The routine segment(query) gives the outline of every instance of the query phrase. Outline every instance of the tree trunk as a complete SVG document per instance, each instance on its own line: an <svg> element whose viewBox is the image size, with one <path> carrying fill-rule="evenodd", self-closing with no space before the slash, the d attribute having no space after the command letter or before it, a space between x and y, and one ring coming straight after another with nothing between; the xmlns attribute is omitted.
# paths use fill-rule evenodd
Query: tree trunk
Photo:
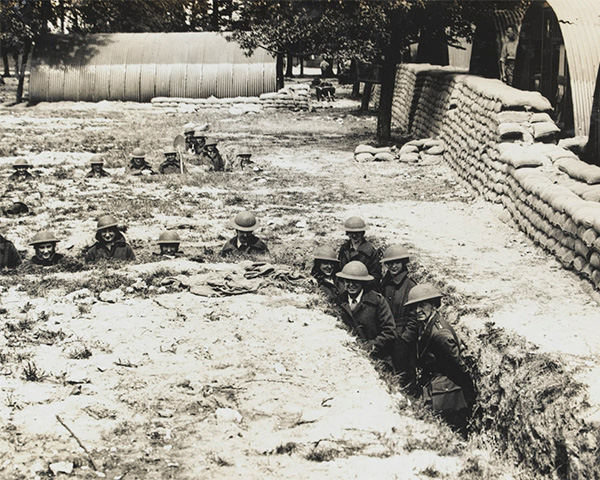
<svg viewBox="0 0 600 480"><path fill-rule="evenodd" d="M10 77L10 71L8 53L3 50L2 53L2 58L4 70L3 77Z"/></svg>
<svg viewBox="0 0 600 480"><path fill-rule="evenodd" d="M220 26L219 7L219 0L212 0L212 14L211 19L212 27L213 31L219 31Z"/></svg>
<svg viewBox="0 0 600 480"><path fill-rule="evenodd" d="M402 43L400 29L393 29L389 44L385 47L381 72L381 82L379 106L379 112L377 128L377 138L381 141L389 141L391 138L391 125L393 96L395 86L396 68L400 58Z"/></svg>
<svg viewBox="0 0 600 480"><path fill-rule="evenodd" d="M284 53L278 53L276 57L276 89L278 90L284 87Z"/></svg>
<svg viewBox="0 0 600 480"><path fill-rule="evenodd" d="M299 59L300 69L300 76L303 77L304 75L304 57L300 57Z"/></svg>
<svg viewBox="0 0 600 480"><path fill-rule="evenodd" d="M351 94L351 98L356 99L360 98L360 82L358 79L358 67L356 59L352 58L350 65L350 77L353 83L353 86Z"/></svg>
<svg viewBox="0 0 600 480"><path fill-rule="evenodd" d="M21 61L21 65L19 70L18 87L17 86L16 102L21 104L23 97L25 74L27 66L28 58L32 47L31 41L26 41L25 43Z"/></svg>
<svg viewBox="0 0 600 480"><path fill-rule="evenodd" d="M369 109L369 105L371 98L373 86L373 84L369 82L366 82L364 87L362 96L361 101L360 111L363 112L367 112Z"/></svg>
<svg viewBox="0 0 600 480"><path fill-rule="evenodd" d="M285 77L291 78L294 76L293 73L293 57L292 55L288 53L286 57L286 66Z"/></svg>

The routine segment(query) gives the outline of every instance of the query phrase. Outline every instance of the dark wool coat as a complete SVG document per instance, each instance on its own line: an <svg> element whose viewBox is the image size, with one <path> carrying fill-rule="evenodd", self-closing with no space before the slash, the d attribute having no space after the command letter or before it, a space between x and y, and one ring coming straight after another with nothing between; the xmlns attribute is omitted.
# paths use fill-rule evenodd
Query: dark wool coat
<svg viewBox="0 0 600 480"><path fill-rule="evenodd" d="M178 159L168 159L163 162L159 167L159 172L162 174L181 174L181 167ZM183 170L185 171L185 167Z"/></svg>
<svg viewBox="0 0 600 480"><path fill-rule="evenodd" d="M23 171L17 171L10 175L9 178L10 181L24 181L33 179L34 177L29 171L25 170Z"/></svg>
<svg viewBox="0 0 600 480"><path fill-rule="evenodd" d="M147 161L143 160L143 161L139 166L134 163L133 159L131 159L130 162L130 171L131 171L133 175L153 174L157 174L156 173L152 168L152 167Z"/></svg>
<svg viewBox="0 0 600 480"><path fill-rule="evenodd" d="M86 174L86 178L95 178L108 177L111 175L103 169L102 169L98 172L93 171L95 170L91 170Z"/></svg>
<svg viewBox="0 0 600 480"><path fill-rule="evenodd" d="M0 235L0 268L15 268L20 265L22 261L20 256L13 243L9 241Z"/></svg>
<svg viewBox="0 0 600 480"><path fill-rule="evenodd" d="M400 335L408 323L407 311L404 307L408 297L408 292L417 284L408 276L408 272L404 271L395 278L388 271L382 280L380 290L388 303L392 312L398 330Z"/></svg>
<svg viewBox="0 0 600 480"><path fill-rule="evenodd" d="M388 346L395 338L395 323L389 307L386 301L382 295L374 291L369 291L363 291L362 297L360 302L355 308L353 312L350 308L347 291L339 295L338 300L343 322L364 341L371 341L375 348L375 354Z"/></svg>
<svg viewBox="0 0 600 480"><path fill-rule="evenodd" d="M220 255L224 257L236 253L241 254L268 254L269 252L267 245L264 242L254 235L252 235L249 240L247 244L242 245L238 249L237 242L237 236L234 237L226 242L223 247Z"/></svg>
<svg viewBox="0 0 600 480"><path fill-rule="evenodd" d="M416 361L423 374L423 383L430 379L438 374L444 375L457 385L463 388L463 392L468 403L472 403L474 390L471 377L467 370L460 352L459 340L453 328L436 311L425 325L420 324L416 347Z"/></svg>
<svg viewBox="0 0 600 480"><path fill-rule="evenodd" d="M199 156L198 162L202 165L206 165L212 168L213 171L224 171L224 161L222 157L218 151L217 151L212 155L205 151L202 151Z"/></svg>
<svg viewBox="0 0 600 480"><path fill-rule="evenodd" d="M354 250L351 241L347 240L341 247L338 256L340 263L340 269L343 269L344 266L351 261L360 261L367 267L369 274L373 276L377 285L382 275L379 252L371 243L365 240L359 245L358 249Z"/></svg>
<svg viewBox="0 0 600 480"><path fill-rule="evenodd" d="M96 235L97 242L88 249L85 255L86 261L92 262L101 259L135 260L135 255L130 245L126 243L125 239L121 233L117 232L116 239L110 250L100 241L99 231Z"/></svg>
<svg viewBox="0 0 600 480"><path fill-rule="evenodd" d="M317 278L317 282L320 290L326 296L329 301L335 301L339 297L341 290L337 281L331 281L325 277L321 276L323 277Z"/></svg>
<svg viewBox="0 0 600 480"><path fill-rule="evenodd" d="M55 253L55 255L49 260L43 260L34 255L31 259L31 263L36 265L43 266L52 266L58 264L64 257L64 255L59 253Z"/></svg>

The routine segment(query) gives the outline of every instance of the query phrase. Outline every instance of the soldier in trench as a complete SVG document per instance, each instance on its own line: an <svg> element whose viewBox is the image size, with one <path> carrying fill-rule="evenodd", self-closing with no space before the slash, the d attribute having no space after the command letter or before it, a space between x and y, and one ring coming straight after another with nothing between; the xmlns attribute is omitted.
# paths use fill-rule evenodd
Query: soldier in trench
<svg viewBox="0 0 600 480"><path fill-rule="evenodd" d="M132 248L128 243L118 227L118 221L113 215L102 215L97 222L97 228L95 237L96 241L85 253L85 258L87 262L93 262L104 259L111 260L135 260L135 255Z"/></svg>
<svg viewBox="0 0 600 480"><path fill-rule="evenodd" d="M15 247L13 243L4 237L5 236L0 235L0 270L7 269L13 269L19 266L22 262L21 256Z"/></svg>
<svg viewBox="0 0 600 480"><path fill-rule="evenodd" d="M259 221L252 212L244 211L239 213L229 221L229 226L236 230L236 235L225 243L221 251L221 256L225 257L231 255L240 254L269 255L269 251L266 244L254 234L254 231L259 228Z"/></svg>
<svg viewBox="0 0 600 480"><path fill-rule="evenodd" d="M37 233L30 242L30 245L33 246L35 254L31 259L32 264L46 267L56 265L63 260L64 256L56 251L56 246L59 241L52 232L45 230Z"/></svg>
<svg viewBox="0 0 600 480"><path fill-rule="evenodd" d="M351 261L357 260L363 263L367 267L369 275L373 276L373 289L379 290L379 282L381 278L381 268L379 251L370 242L365 239L365 233L368 228L363 218L354 216L347 219L344 224L344 229L349 239L341 246L338 254L338 258L340 262L340 268L342 268Z"/></svg>
<svg viewBox="0 0 600 480"><path fill-rule="evenodd" d="M86 174L86 178L101 178L108 177L111 175L103 169L104 161L103 156L99 154L92 155L90 162L91 170Z"/></svg>
<svg viewBox="0 0 600 480"><path fill-rule="evenodd" d="M443 296L432 284L420 284L410 290L405 307L413 310L410 323L402 334L401 341L405 347L413 348L415 353L416 375L418 385L422 390L424 400L450 424L456 427L461 433L466 434L467 421L475 398L474 385L461 354L461 343L455 331L438 310Z"/></svg>

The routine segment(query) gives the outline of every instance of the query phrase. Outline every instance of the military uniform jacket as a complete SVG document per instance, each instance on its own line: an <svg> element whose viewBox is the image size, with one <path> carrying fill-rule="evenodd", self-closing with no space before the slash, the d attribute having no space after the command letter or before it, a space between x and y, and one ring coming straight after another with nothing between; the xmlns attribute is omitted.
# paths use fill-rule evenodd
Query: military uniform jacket
<svg viewBox="0 0 600 480"><path fill-rule="evenodd" d="M86 174L86 178L95 178L108 177L111 175L103 169L102 169L98 172L93 171L95 170L91 170Z"/></svg>
<svg viewBox="0 0 600 480"><path fill-rule="evenodd" d="M395 338L395 323L389 307L386 301L382 295L374 291L364 291L361 300L352 312L348 300L348 293L344 292L338 297L338 301L341 311L342 319L346 325L350 328L362 339L366 341L372 341L375 348L375 352L379 351Z"/></svg>
<svg viewBox="0 0 600 480"><path fill-rule="evenodd" d="M261 240L257 236L252 235L249 240L247 244L240 245L238 249L237 236L227 241L223 247L221 252L221 256L227 256L234 253L243 254L268 254L269 252L267 245Z"/></svg>
<svg viewBox="0 0 600 480"><path fill-rule="evenodd" d="M389 270L382 280L381 287L381 291L389 305L397 327L399 331L404 329L408 322L408 320L404 306L407 300L408 292L417 284L408 276L408 272L404 271L394 279Z"/></svg>
<svg viewBox="0 0 600 480"><path fill-rule="evenodd" d="M20 256L13 243L9 241L0 235L0 268L15 268L20 265L22 261Z"/></svg>
<svg viewBox="0 0 600 480"><path fill-rule="evenodd" d="M458 337L451 326L436 311L424 326L420 327L416 346L417 358L417 365L423 372L425 381L437 374L445 375L456 384L463 388L466 398L472 397L473 384L461 355Z"/></svg>
<svg viewBox="0 0 600 480"><path fill-rule="evenodd" d="M335 301L338 297L340 293L340 289L338 284L335 280L332 281L323 276L317 279L317 281L319 288L327 298L327 299L331 301Z"/></svg>
<svg viewBox="0 0 600 480"><path fill-rule="evenodd" d="M152 167L149 163L144 160L139 166L135 165L132 160L131 162L130 160L130 171L135 175L148 175L150 174L153 175L157 173L152 169Z"/></svg>
<svg viewBox="0 0 600 480"><path fill-rule="evenodd" d="M9 176L9 180L14 181L24 181L31 180L35 177L28 171L18 171L16 172L15 172Z"/></svg>
<svg viewBox="0 0 600 480"><path fill-rule="evenodd" d="M380 281L382 274L379 253L369 241L363 241L356 250L352 248L352 244L349 239L341 247L338 256L340 263L340 269L343 269L344 266L351 261L360 261L367 267L369 274L373 276L376 282Z"/></svg>
<svg viewBox="0 0 600 480"><path fill-rule="evenodd" d="M178 174L182 172L182 166L180 166L179 160L175 159L170 159L164 161L159 167L159 172L162 174Z"/></svg>
<svg viewBox="0 0 600 480"><path fill-rule="evenodd" d="M215 171L224 171L224 161L222 157L218 151L213 154L212 156L208 153L206 151L202 151L199 156L199 161L201 165L206 165L210 167Z"/></svg>
<svg viewBox="0 0 600 480"><path fill-rule="evenodd" d="M98 241L88 249L85 255L86 261L96 261L101 259L135 260L135 255L133 250L129 244L127 244L122 234L118 234L115 242L109 250L102 242Z"/></svg>
<svg viewBox="0 0 600 480"><path fill-rule="evenodd" d="M58 264L64 257L64 255L59 253L55 253L53 257L49 260L45 260L41 259L34 255L31 259L31 263L40 266L52 266Z"/></svg>

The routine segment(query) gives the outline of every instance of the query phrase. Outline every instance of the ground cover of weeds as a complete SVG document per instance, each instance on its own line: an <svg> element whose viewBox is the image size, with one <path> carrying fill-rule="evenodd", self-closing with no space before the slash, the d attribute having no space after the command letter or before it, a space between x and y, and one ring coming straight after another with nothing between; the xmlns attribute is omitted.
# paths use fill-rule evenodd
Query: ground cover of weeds
<svg viewBox="0 0 600 480"><path fill-rule="evenodd" d="M2 436L8 455L3 472L14 477L44 475L48 463L66 459L75 465L78 477L93 476L87 456L55 419L57 413L72 427L105 473L113 477L168 478L292 477L425 478L500 478L513 469L493 456L489 447L463 443L444 426L388 393L349 336L338 329L325 304L313 293L269 290L264 294L209 300L183 293L158 291L152 271L163 268L163 275L219 267L218 248L231 234L226 221L243 208L253 209L264 222L259 235L268 241L275 261L309 271L311 252L317 244L340 245L344 236L340 225L347 216L361 214L372 224L368 234L381 248L393 243L407 244L414 257L413 269L420 278L439 280L462 294L463 301L457 307L475 327L530 302L567 321L596 313L575 277L557 269L519 234L494 219L495 210L482 202L473 202L444 165L421 167L396 164L356 164L351 157L356 144L371 140L375 119L336 109L231 118L225 114L168 114L133 105L101 103L19 107L2 113L19 120L8 125L2 152L23 153L41 177L35 190L6 190L3 201L26 201L35 215L5 221L4 233L25 251L28 239L40 228L51 227L61 236L60 250L74 257L92 240L97 215L114 212L128 228L125 234L136 249L139 266L87 266L72 272L45 270L42 276L30 272L2 278L6 344L2 350L5 390L9 393L1 411L8 422ZM188 121L208 122L225 147L249 143L262 171L211 175L193 168L184 177L129 178L124 171L130 149L143 146L156 166L162 149ZM164 228L179 229L183 250L204 262L155 262L156 238ZM87 181L82 179L92 151L106 151L113 179ZM534 337L545 318L521 318L512 327ZM125 295L116 305L97 301L103 290L121 286ZM7 175L13 156L0 157L1 175ZM536 339L549 350L557 347L542 336ZM88 289L80 297L67 295L80 287ZM71 120L73 108L79 108L75 124ZM148 288L133 288L141 280ZM34 124L36 136L27 135Z"/></svg>

